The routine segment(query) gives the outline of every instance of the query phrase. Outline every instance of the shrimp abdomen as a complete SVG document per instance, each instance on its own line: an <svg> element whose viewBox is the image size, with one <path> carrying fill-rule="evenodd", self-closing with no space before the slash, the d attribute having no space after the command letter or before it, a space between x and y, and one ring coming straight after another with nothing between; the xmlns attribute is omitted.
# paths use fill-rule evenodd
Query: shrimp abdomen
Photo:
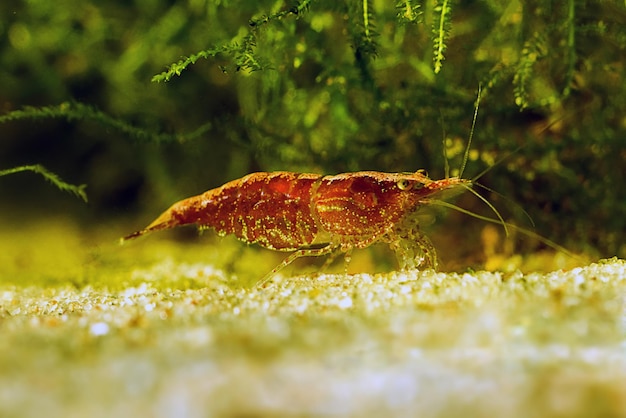
<svg viewBox="0 0 626 418"><path fill-rule="evenodd" d="M292 251L313 243L318 233L318 227L311 213L311 197L317 187L322 176L315 174L302 174L287 172L278 172L268 173L253 173L196 196L177 202L143 230L130 235L123 239L130 239L150 232L187 224L196 224L201 228L214 228L219 235L234 234L237 238L248 243L256 243L272 250Z"/></svg>

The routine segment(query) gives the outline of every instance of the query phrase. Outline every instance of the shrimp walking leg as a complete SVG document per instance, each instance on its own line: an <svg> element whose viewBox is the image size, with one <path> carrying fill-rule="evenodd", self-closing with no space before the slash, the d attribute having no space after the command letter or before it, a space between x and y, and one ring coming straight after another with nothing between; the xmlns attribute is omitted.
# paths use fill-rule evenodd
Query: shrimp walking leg
<svg viewBox="0 0 626 418"><path fill-rule="evenodd" d="M414 217L410 217L394 229L386 238L390 247L395 253L401 270L430 268L437 269L438 265L438 261L435 248L430 239L420 231L418 220Z"/></svg>
<svg viewBox="0 0 626 418"><path fill-rule="evenodd" d="M293 262L297 259L301 257L314 256L320 256L330 254L338 249L338 247L330 244L326 246L321 248L312 248L301 249L296 251L292 253L288 256L278 265L267 274L257 283L257 287L263 287L267 281L268 281L278 272Z"/></svg>

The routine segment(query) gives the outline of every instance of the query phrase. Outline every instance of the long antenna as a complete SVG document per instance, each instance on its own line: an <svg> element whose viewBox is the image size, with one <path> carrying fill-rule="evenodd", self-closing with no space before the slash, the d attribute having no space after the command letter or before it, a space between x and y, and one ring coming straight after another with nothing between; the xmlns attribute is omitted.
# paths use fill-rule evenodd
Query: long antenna
<svg viewBox="0 0 626 418"><path fill-rule="evenodd" d="M568 250L564 247L551 240L548 239L528 229L506 222L503 225L501 219L495 219L480 215L444 201L434 199L429 201L430 204L446 207L484 221L502 225L504 227L512 229L532 238L536 239L557 251L561 252L574 259L585 263L585 260L579 256Z"/></svg>
<svg viewBox="0 0 626 418"><path fill-rule="evenodd" d="M461 179L468 160L471 147L471 143L473 138L474 131L478 113L482 90L482 86L483 85L479 84L477 98L475 104L475 108L472 123L467 145L465 151L462 164L459 173L458 177Z"/></svg>

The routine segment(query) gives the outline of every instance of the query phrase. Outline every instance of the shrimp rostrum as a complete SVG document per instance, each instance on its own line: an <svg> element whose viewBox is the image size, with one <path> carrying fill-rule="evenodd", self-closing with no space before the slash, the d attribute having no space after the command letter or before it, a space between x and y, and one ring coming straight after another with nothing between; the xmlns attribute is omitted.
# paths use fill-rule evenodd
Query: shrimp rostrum
<svg viewBox="0 0 626 418"><path fill-rule="evenodd" d="M199 195L182 200L174 204L144 229L127 236L123 240L138 237L150 232L168 229L181 225L196 224L201 228L212 228L220 235L234 234L237 238L247 243L255 243L272 250L293 252L286 259L268 274L264 280L300 257L345 254L348 258L352 250L365 248L377 242L387 243L396 254L401 268L437 268L436 252L429 239L420 232L416 214L420 207L470 188L473 181L454 177L433 181L422 171L411 173L387 173L372 171L363 171L328 176L288 172L260 172L250 174Z"/></svg>

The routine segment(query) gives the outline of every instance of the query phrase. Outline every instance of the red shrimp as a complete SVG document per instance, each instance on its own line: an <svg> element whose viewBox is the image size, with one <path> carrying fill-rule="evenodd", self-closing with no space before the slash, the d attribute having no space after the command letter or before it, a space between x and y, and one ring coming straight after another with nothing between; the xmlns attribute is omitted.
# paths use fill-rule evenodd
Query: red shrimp
<svg viewBox="0 0 626 418"><path fill-rule="evenodd" d="M144 229L122 238L127 240L152 232L187 224L196 224L201 228L213 228L220 235L234 234L237 238L247 243L256 243L271 250L294 251L264 278L261 283L299 257L344 253L348 260L352 249L365 248L376 242L387 242L395 252L402 268L437 268L436 252L429 239L420 232L416 214L421 206L436 202L471 187L473 181L454 177L431 181L422 170L412 173L389 173L366 171L326 176L315 174L284 172L260 172L250 174L199 195L182 200L174 204Z"/></svg>

